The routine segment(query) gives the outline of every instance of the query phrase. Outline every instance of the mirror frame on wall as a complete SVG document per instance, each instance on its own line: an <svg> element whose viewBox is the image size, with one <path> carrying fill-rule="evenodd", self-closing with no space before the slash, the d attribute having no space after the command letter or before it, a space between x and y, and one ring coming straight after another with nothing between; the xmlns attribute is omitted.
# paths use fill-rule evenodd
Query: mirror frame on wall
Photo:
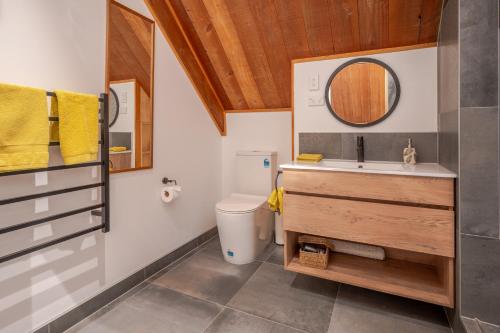
<svg viewBox="0 0 500 333"><path fill-rule="evenodd" d="M379 60L371 58L357 58L346 62L339 66L331 75L328 80L326 84L325 91L325 99L327 107L330 112L336 119L345 124L349 126L356 127L366 127L375 125L383 121L389 117L393 112L397 106L400 98L401 90L400 82L398 77L394 71L390 66L383 62ZM331 85L336 75L340 73L343 69L351 65L358 63L373 63L381 66L389 72L392 76L394 80L396 89L396 94L394 102L391 106L389 110L380 118L371 122L367 123L356 123L350 122L344 119L337 115L329 98L330 94Z"/></svg>
<svg viewBox="0 0 500 333"><path fill-rule="evenodd" d="M110 94L110 84L114 81L110 79L110 43L111 45L110 36L110 14L111 6L116 6L134 15L143 19L151 24L151 53L150 76L150 92L151 114L151 165L138 167L113 170L109 170L111 174L133 171L152 169L154 164L154 77L155 55L155 28L156 30L155 21L141 14L121 3L115 0L107 0L106 27L106 48L105 71L105 88L107 93Z"/></svg>

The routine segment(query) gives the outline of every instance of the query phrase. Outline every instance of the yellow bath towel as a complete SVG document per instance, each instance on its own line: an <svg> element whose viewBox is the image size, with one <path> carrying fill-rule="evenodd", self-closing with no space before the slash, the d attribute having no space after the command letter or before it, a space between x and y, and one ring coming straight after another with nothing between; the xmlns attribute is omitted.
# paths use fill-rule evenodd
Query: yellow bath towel
<svg viewBox="0 0 500 333"><path fill-rule="evenodd" d="M282 187L277 188L279 189L274 189L268 198L268 203L269 207L272 211L277 212L281 214L283 211L283 200L284 188Z"/></svg>
<svg viewBox="0 0 500 333"><path fill-rule="evenodd" d="M323 155L321 154L299 154L297 157L297 161L306 162L319 162L323 159Z"/></svg>
<svg viewBox="0 0 500 333"><path fill-rule="evenodd" d="M6 84L0 84L0 172L47 167L49 158L48 147L49 137L48 110L46 92L43 90L32 88Z"/></svg>
<svg viewBox="0 0 500 333"><path fill-rule="evenodd" d="M59 137L61 152L65 164L76 164L96 160L98 151L98 114L99 106L98 97L93 95L56 90L56 101L51 105L57 109L51 112L59 114Z"/></svg>
<svg viewBox="0 0 500 333"><path fill-rule="evenodd" d="M114 147L110 147L109 150L111 152L122 152L128 150L128 148L124 146L112 146Z"/></svg>

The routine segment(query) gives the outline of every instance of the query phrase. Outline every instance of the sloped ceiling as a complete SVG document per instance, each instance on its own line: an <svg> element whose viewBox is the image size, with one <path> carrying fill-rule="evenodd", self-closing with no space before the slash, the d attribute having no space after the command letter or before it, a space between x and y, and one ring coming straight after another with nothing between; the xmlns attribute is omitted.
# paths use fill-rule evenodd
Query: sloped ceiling
<svg viewBox="0 0 500 333"><path fill-rule="evenodd" d="M177 23L198 65L207 78L207 83L214 92L221 109L225 111L289 108L291 104L291 60L301 58L436 42L443 0L145 0L161 25L166 16L160 12L169 10ZM173 34L163 29L167 35Z"/></svg>

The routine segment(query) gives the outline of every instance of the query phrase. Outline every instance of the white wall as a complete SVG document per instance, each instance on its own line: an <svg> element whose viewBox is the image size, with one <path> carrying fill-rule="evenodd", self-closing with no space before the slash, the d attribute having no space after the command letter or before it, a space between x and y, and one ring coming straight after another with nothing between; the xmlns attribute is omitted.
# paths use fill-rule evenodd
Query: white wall
<svg viewBox="0 0 500 333"><path fill-rule="evenodd" d="M161 33L157 27L156 32L155 104L154 109L154 169L111 175L111 232L107 234L97 232L86 237L81 237L0 265L0 332L5 333L29 331L42 325L209 229L215 225L214 204L221 196L221 139L215 127ZM98 93L104 91L105 23L106 2L102 0L15 0L0 0L0 81L40 87L46 89L59 88L89 93ZM91 220L85 214L80 217L67 218L27 230L0 236L0 255L21 247L31 245L33 240L43 241L99 223L99 219ZM48 185L34 189L32 174L0 178L0 198L94 182L89 169L50 172ZM90 191L82 191L73 194L49 198L49 213L33 214L34 203L30 202L0 207L0 225L3 226L87 205L92 202ZM170 206L164 206L158 198L163 175L176 179L183 188L182 196ZM148 16L147 9L141 0L121 1ZM60 162L56 148L51 148L51 163Z"/></svg>
<svg viewBox="0 0 500 333"><path fill-rule="evenodd" d="M380 60L388 64L398 76L401 86L401 95L399 103L392 115L382 122L376 125L364 128L356 128L345 125L333 117L325 105L321 106L307 106L307 100L308 96L324 96L325 87L330 75L334 72L337 67L354 58L348 58L298 63L294 65L294 102L295 111L294 127L295 142L298 143L298 132L305 132L437 132L437 47L421 49L390 53L376 54L368 57ZM319 73L320 87L319 91L309 91L308 86L309 76ZM295 144L295 152L298 153L298 144Z"/></svg>
<svg viewBox="0 0 500 333"><path fill-rule="evenodd" d="M259 150L276 151L278 154L278 164L289 162L291 159L291 112L260 112L258 113L247 113L227 114L227 136L222 139L222 149L223 195L227 196L235 191L236 183L235 164L236 166L236 152L240 150Z"/></svg>

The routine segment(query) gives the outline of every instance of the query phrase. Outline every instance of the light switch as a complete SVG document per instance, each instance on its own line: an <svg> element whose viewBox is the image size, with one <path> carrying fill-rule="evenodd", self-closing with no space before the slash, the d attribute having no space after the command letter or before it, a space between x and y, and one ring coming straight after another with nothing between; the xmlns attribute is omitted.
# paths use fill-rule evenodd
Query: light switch
<svg viewBox="0 0 500 333"><path fill-rule="evenodd" d="M45 198L36 199L35 202L35 213L40 213L45 212L49 210L48 198L45 197Z"/></svg>
<svg viewBox="0 0 500 333"><path fill-rule="evenodd" d="M319 90L319 73L314 73L316 74L312 74L309 76L309 80L308 85L309 91L315 91Z"/></svg>
<svg viewBox="0 0 500 333"><path fill-rule="evenodd" d="M324 99L323 95L309 95L307 98L307 105L310 106L320 106L324 105Z"/></svg>
<svg viewBox="0 0 500 333"><path fill-rule="evenodd" d="M38 172L34 174L35 178L35 187L42 186L44 186L48 184L48 173L46 172Z"/></svg>
<svg viewBox="0 0 500 333"><path fill-rule="evenodd" d="M127 97L128 97L126 92L122 92L120 96L120 100L121 102L126 104L127 102Z"/></svg>

